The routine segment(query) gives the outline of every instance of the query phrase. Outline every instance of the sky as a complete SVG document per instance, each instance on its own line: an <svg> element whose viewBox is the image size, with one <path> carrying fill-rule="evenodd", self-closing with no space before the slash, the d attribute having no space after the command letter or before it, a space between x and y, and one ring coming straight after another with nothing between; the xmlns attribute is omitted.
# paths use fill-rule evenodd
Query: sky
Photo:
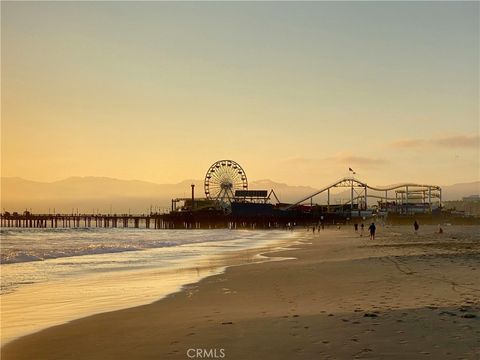
<svg viewBox="0 0 480 360"><path fill-rule="evenodd" d="M370 184L383 185L408 181L443 185L480 180L479 109L479 2L72 2L1 2L1 175L41 181L53 181L72 176L101 176L166 183L202 178L211 164L219 159L233 159L243 166L249 179L270 179L295 185L323 186L348 174L349 167Z"/></svg>

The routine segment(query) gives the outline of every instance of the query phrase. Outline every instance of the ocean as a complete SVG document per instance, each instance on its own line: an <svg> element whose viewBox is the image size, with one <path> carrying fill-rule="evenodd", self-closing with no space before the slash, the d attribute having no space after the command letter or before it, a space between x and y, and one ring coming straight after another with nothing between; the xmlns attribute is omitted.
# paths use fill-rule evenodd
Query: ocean
<svg viewBox="0 0 480 360"><path fill-rule="evenodd" d="M205 277L223 272L226 266L265 261L258 253L262 249L280 247L291 239L295 234L285 231L230 230L226 229L206 230L103 229L19 229L0 229L1 263L1 341L2 345L20 336L71 320L101 312L110 311L151 303L179 290L184 286L198 281ZM248 249L259 249L252 252L241 251Z"/></svg>

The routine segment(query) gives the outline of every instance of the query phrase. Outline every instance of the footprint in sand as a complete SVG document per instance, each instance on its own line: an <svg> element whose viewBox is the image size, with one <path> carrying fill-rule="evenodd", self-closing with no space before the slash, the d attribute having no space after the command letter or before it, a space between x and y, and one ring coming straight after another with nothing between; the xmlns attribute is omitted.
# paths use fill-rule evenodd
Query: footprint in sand
<svg viewBox="0 0 480 360"><path fill-rule="evenodd" d="M361 358L363 353L372 352L373 350L369 348L365 348L361 350L361 351L354 355L354 358Z"/></svg>

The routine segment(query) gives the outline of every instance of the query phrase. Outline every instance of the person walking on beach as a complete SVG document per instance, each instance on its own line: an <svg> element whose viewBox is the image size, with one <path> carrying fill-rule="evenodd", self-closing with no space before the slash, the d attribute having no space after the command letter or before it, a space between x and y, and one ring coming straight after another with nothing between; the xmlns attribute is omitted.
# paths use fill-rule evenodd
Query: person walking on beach
<svg viewBox="0 0 480 360"><path fill-rule="evenodd" d="M370 237L371 240L375 240L375 235L376 227L374 223L373 224L373 221L369 227Z"/></svg>
<svg viewBox="0 0 480 360"><path fill-rule="evenodd" d="M443 234L443 229L439 223L438 228L438 234Z"/></svg>
<svg viewBox="0 0 480 360"><path fill-rule="evenodd" d="M413 224L415 233L416 235L419 229L419 225L417 221L415 219L414 226Z"/></svg>
<svg viewBox="0 0 480 360"><path fill-rule="evenodd" d="M360 226L361 230L360 236L363 237L364 228L364 224L363 222Z"/></svg>
<svg viewBox="0 0 480 360"><path fill-rule="evenodd" d="M355 222L354 227L355 232L358 232L358 223L356 223Z"/></svg>

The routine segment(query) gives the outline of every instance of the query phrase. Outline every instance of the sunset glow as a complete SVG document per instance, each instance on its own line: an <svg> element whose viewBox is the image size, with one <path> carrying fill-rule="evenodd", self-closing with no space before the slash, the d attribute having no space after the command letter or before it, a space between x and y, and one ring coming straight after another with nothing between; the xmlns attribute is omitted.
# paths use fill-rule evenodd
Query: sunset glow
<svg viewBox="0 0 480 360"><path fill-rule="evenodd" d="M205 3L119 2L2 2L2 176L17 176L32 180L53 181L72 176L103 176L171 183L193 178L200 180L211 162L223 158L234 158L245 166L252 179L267 178L292 184L320 186L344 174L349 165L356 167L360 176L380 184L404 181L428 181L446 184L479 179L479 55L478 2L454 3L306 3Z"/></svg>

